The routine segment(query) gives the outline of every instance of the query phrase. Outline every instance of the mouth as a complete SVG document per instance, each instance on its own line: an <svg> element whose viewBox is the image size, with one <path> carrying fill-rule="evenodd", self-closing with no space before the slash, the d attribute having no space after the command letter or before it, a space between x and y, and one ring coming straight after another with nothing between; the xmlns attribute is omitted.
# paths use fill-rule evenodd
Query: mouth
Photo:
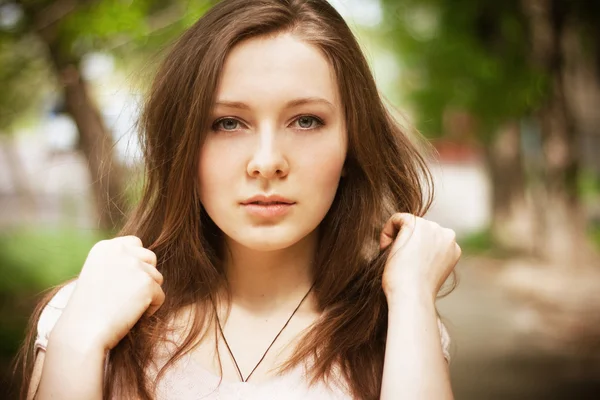
<svg viewBox="0 0 600 400"><path fill-rule="evenodd" d="M247 213L253 217L253 218L266 219L280 218L291 212L296 203L290 200L277 196L265 197L267 196L257 196L241 203Z"/></svg>
<svg viewBox="0 0 600 400"><path fill-rule="evenodd" d="M270 206L287 205L291 205L295 204L295 202L282 196L273 194L271 195L264 195L256 195L247 199L240 204L245 205Z"/></svg>
<svg viewBox="0 0 600 400"><path fill-rule="evenodd" d="M246 202L242 204L247 205L252 205L267 206L286 205L290 205L294 204L293 202L277 201L252 201L250 202Z"/></svg>

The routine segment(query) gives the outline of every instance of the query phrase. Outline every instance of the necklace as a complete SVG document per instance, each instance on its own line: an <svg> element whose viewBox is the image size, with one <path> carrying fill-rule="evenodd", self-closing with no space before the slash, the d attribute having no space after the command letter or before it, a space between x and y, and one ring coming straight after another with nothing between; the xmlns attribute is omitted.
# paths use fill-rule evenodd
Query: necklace
<svg viewBox="0 0 600 400"><path fill-rule="evenodd" d="M247 382L257 368L264 359L266 355L283 331L287 326L306 298L313 288L314 283L301 300L279 332L277 334L265 351L260 359L245 379L242 373L237 362L233 353L225 337L218 315L215 304L211 296L211 303L212 301L218 327L222 338L238 372L240 378L242 382Z"/></svg>

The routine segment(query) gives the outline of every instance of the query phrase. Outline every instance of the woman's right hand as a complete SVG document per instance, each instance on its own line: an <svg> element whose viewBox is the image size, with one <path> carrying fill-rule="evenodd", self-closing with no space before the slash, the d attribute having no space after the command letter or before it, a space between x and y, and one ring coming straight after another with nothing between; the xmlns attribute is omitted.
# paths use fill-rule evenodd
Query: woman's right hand
<svg viewBox="0 0 600 400"><path fill-rule="evenodd" d="M90 251L79 276L76 286L63 313L51 335L50 340L54 334L62 336L62 340L88 347L92 346L106 351L114 348L144 314L151 315L163 304L165 295L162 289L163 276L156 268L156 255L151 251L143 247L141 240L135 236L126 236L98 242Z"/></svg>

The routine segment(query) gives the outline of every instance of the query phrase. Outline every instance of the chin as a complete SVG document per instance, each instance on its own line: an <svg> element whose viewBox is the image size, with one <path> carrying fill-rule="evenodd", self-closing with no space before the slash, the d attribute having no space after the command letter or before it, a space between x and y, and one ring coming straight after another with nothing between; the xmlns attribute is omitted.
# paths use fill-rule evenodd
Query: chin
<svg viewBox="0 0 600 400"><path fill-rule="evenodd" d="M231 235L227 235L230 240L248 249L256 251L269 252L283 250L291 247L302 241L310 235L315 230L309 229L298 229L298 226L276 226L249 227L245 227L242 231L238 230Z"/></svg>
<svg viewBox="0 0 600 400"><path fill-rule="evenodd" d="M256 251L268 252L282 250L291 247L300 241L304 237L292 237L288 238L277 235L261 235L257 234L249 237L233 238L232 239L239 244L249 249Z"/></svg>

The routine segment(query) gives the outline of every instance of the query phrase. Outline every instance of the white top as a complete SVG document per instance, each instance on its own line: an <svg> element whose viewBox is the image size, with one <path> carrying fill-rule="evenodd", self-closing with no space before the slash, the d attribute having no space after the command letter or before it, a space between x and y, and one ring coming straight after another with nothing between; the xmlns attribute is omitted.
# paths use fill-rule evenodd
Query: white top
<svg viewBox="0 0 600 400"><path fill-rule="evenodd" d="M286 400L303 400L307 399L322 400L351 400L350 392L342 384L334 382L329 383L321 382L309 387L302 368L298 367L279 376L271 378L264 382L233 382L222 380L219 385L220 378L200 365L188 354L176 362L166 372L158 383L156 399L161 400L190 400L194 399L219 400L250 400L254 399L269 400L281 399L284 392ZM67 304L76 284L75 280L65 286L54 296L43 310L37 325L37 337L35 343L35 349L46 349L50 333ZM450 337L443 323L438 319L438 324L444 357L450 362L449 348L450 344ZM157 360L157 364L161 366L167 361L172 350L165 347L161 357L161 361ZM156 370L148 371L150 378L155 374Z"/></svg>

